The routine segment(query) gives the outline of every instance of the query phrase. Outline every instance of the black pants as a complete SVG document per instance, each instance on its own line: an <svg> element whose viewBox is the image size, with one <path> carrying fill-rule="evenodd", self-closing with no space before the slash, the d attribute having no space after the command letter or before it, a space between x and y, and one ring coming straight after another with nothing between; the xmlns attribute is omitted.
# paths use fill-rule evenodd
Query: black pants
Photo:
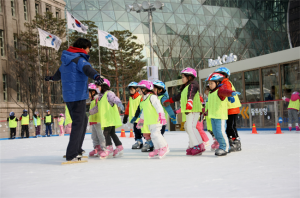
<svg viewBox="0 0 300 198"><path fill-rule="evenodd" d="M10 135L11 139L14 138L15 138L16 134L16 128L10 128Z"/></svg>
<svg viewBox="0 0 300 198"><path fill-rule="evenodd" d="M108 146L112 145L112 143L111 139L113 139L113 141L115 144L115 146L119 146L122 145L122 144L115 132L115 126L110 126L112 127L105 127L103 133L105 137L106 142L106 146Z"/></svg>
<svg viewBox="0 0 300 198"><path fill-rule="evenodd" d="M66 103L69 110L72 121L72 128L69 140L69 143L67 148L66 157L67 160L71 160L83 151L82 149L82 145L84 140L85 135L88 121L88 119L86 115L86 100L82 100L80 101L68 102Z"/></svg>
<svg viewBox="0 0 300 198"><path fill-rule="evenodd" d="M22 125L21 128L21 135L22 139L24 136L24 132L26 132L26 137L29 138L29 130L28 125Z"/></svg>
<svg viewBox="0 0 300 198"><path fill-rule="evenodd" d="M164 135L166 127L166 125L163 125L161 130L161 134Z"/></svg>
<svg viewBox="0 0 300 198"><path fill-rule="evenodd" d="M226 132L229 139L230 138L235 138L239 137L238 132L236 128L236 122L237 114L232 114L234 115L228 115L227 126Z"/></svg>
<svg viewBox="0 0 300 198"><path fill-rule="evenodd" d="M136 125L137 127L137 123L134 123L134 128L135 140L140 139L142 139L143 135L142 134L141 129L137 129Z"/></svg>

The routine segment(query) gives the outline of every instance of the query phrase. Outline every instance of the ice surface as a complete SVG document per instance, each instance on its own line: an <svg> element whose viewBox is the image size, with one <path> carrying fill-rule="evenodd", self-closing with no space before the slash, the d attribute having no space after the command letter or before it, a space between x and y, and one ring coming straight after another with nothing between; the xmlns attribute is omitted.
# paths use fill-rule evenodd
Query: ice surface
<svg viewBox="0 0 300 198"><path fill-rule="evenodd" d="M259 135L254 135L247 131L240 132L242 147L242 152L231 153L224 157L216 157L213 152L207 151L201 156L186 156L185 151L188 144L188 138L186 132L166 132L165 136L171 151L164 159L148 159L148 153L142 153L138 150L130 150L134 140L130 138L121 138L125 149L123 158L100 160L99 158L89 159L88 163L61 165L69 137L54 137L48 138L8 140L0 141L1 154L0 158L1 162L0 197L37 197L41 198L48 197L152 197L299 197L300 180L299 173L300 168L299 141L300 134L295 132L287 132L281 135L274 135L275 131L259 131ZM83 148L88 152L92 150L91 134L86 136Z"/></svg>

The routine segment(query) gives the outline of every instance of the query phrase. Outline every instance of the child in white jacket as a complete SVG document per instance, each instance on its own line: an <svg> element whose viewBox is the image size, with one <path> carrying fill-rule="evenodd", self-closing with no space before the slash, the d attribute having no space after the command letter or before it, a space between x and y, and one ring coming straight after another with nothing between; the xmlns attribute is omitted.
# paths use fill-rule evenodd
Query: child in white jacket
<svg viewBox="0 0 300 198"><path fill-rule="evenodd" d="M154 94L153 89L154 87L152 82L147 80L142 80L138 85L140 93L143 97L143 101L140 104L141 111L141 115L137 125L138 129L142 127L147 130L143 130L144 136L146 140L150 135L155 148L152 152L149 153L149 158L157 158L155 157L161 158L165 156L169 151L168 145L165 139L161 133L162 126L166 124L165 113L164 115L164 110L158 97Z"/></svg>

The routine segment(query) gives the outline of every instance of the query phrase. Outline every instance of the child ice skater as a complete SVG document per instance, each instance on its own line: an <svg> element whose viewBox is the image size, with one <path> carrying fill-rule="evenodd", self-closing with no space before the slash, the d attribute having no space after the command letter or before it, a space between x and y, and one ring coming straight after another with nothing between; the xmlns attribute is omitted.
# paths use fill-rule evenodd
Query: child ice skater
<svg viewBox="0 0 300 198"><path fill-rule="evenodd" d="M100 153L100 159L104 159L114 157L118 157L123 155L123 147L121 142L115 132L115 128L122 126L122 124L118 109L118 106L124 112L124 107L120 99L116 96L114 92L110 91L110 82L106 79L104 79L104 82L98 87L99 91L98 98L98 104L89 111L90 115L93 115L99 112L99 121L105 137L106 145L105 151ZM115 144L116 148L114 151L113 148L111 138Z"/></svg>
<svg viewBox="0 0 300 198"><path fill-rule="evenodd" d="M183 86L180 88L181 92L177 95L164 102L164 107L179 100L181 105L182 121L186 121L184 126L187 133L189 137L189 145L186 151L186 155L201 155L205 151L205 147L202 140L201 136L196 127L200 114L202 111L202 105L200 101L199 91L199 87L198 83L194 80L197 76L197 72L193 69L188 67L181 71Z"/></svg>
<svg viewBox="0 0 300 198"><path fill-rule="evenodd" d="M241 143L239 135L236 126L237 115L240 113L240 109L241 105L239 98L236 94L234 97L228 97L227 105L228 107L228 116L226 132L227 136L229 139L230 146L231 148L230 152L241 151ZM230 70L225 67L220 67L214 71L216 72L214 73L219 73L225 76L226 77L222 80L221 84L226 85L229 90L236 91L236 90L232 83L228 78L230 77Z"/></svg>
<svg viewBox="0 0 300 198"><path fill-rule="evenodd" d="M97 157L101 155L101 152L103 152L105 148L105 138L102 131L100 122L99 124L100 114L99 112L97 113L89 116L89 122L92 127L92 133L91 137L93 142L93 146L94 150L92 150L89 154L89 156L95 156ZM94 108L98 101L98 96L97 96L99 88L98 90L97 86L93 83L90 83L88 87L89 91L89 97L91 100L90 109Z"/></svg>
<svg viewBox="0 0 300 198"><path fill-rule="evenodd" d="M50 110L47 110L46 112L47 114L44 118L44 123L46 126L45 138L46 137L51 137L52 135L52 130L51 126L53 123L53 118L51 114L50 115Z"/></svg>
<svg viewBox="0 0 300 198"><path fill-rule="evenodd" d="M141 101L141 97L143 97L138 93L137 88L138 83L136 82L131 82L128 86L128 87L130 94L129 101L126 108L124 115L123 122L123 124L126 124L128 121L128 117L130 122L134 116ZM143 146L142 134L141 129L138 129L136 128L137 122L136 120L133 124L134 131L135 137L135 144L132 145L132 149L141 149Z"/></svg>
<svg viewBox="0 0 300 198"><path fill-rule="evenodd" d="M29 127L28 129L29 121L29 117L28 112L25 108L23 111L23 113L19 120L21 121L21 138L24 138L24 133L26 133L26 138L29 138Z"/></svg>
<svg viewBox="0 0 300 198"><path fill-rule="evenodd" d="M296 131L300 131L300 129L298 123L298 114L300 107L300 96L299 92L296 91L292 93L291 98L291 99L285 97L285 96L282 98L284 101L289 102L288 109L288 126L290 132L292 129L292 125L294 121L295 123L295 125Z"/></svg>
<svg viewBox="0 0 300 198"><path fill-rule="evenodd" d="M60 114L58 118L58 125L59 123L60 132L59 136L64 136L64 123L65 119L64 118L64 114Z"/></svg>
<svg viewBox="0 0 300 198"><path fill-rule="evenodd" d="M15 113L14 112L10 112L9 117L7 119L8 125L10 129L10 139L15 139L16 133L16 129L18 120L15 116Z"/></svg>
<svg viewBox="0 0 300 198"><path fill-rule="evenodd" d="M141 115L136 128L140 128L145 127L150 131L145 133L144 134L145 138L147 139L151 138L154 145L155 150L149 153L149 158L163 158L169 151L168 145L165 139L161 133L162 126L166 124L166 122L164 110L158 97L153 92L154 87L152 82L147 80L143 80L138 83L139 91L143 98L143 100L140 104Z"/></svg>
<svg viewBox="0 0 300 198"><path fill-rule="evenodd" d="M69 134L71 133L72 125L72 121L69 111L67 107L67 105L65 105L65 119L66 117L65 121L64 126L65 124L65 134Z"/></svg>
<svg viewBox="0 0 300 198"><path fill-rule="evenodd" d="M216 156L222 156L227 155L230 149L229 141L226 132L226 121L228 118L227 97L237 95L241 93L235 92L228 89L226 85L221 84L222 80L226 77L221 74L217 73L212 73L206 80L208 81L210 90L211 90L208 97L208 105L207 109L208 117L211 121L213 132L219 144L219 149L216 150L215 153Z"/></svg>
<svg viewBox="0 0 300 198"><path fill-rule="evenodd" d="M40 133L41 125L41 119L39 114L40 113L36 111L33 117L34 124L35 126L36 134L36 138L39 137L41 137Z"/></svg>

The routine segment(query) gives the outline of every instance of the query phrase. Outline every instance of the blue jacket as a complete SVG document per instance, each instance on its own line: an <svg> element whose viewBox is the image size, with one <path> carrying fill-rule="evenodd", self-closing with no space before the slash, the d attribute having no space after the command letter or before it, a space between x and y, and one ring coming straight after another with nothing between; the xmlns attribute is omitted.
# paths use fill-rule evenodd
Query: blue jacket
<svg viewBox="0 0 300 198"><path fill-rule="evenodd" d="M62 63L60 67L53 77L54 81L62 80L62 91L64 102L72 102L76 101L85 100L89 98L88 87L88 77L94 79L99 74L93 69L91 65L88 61L90 56L83 53L75 53L64 50L62 54L61 59Z"/></svg>
<svg viewBox="0 0 300 198"><path fill-rule="evenodd" d="M164 105L163 107L167 112L168 113L170 117L175 117L175 114L171 106L170 105L166 107ZM169 100L169 96L167 91L165 91L165 93L157 95L159 96L163 95L163 97L161 99L161 104L163 104L168 98Z"/></svg>

